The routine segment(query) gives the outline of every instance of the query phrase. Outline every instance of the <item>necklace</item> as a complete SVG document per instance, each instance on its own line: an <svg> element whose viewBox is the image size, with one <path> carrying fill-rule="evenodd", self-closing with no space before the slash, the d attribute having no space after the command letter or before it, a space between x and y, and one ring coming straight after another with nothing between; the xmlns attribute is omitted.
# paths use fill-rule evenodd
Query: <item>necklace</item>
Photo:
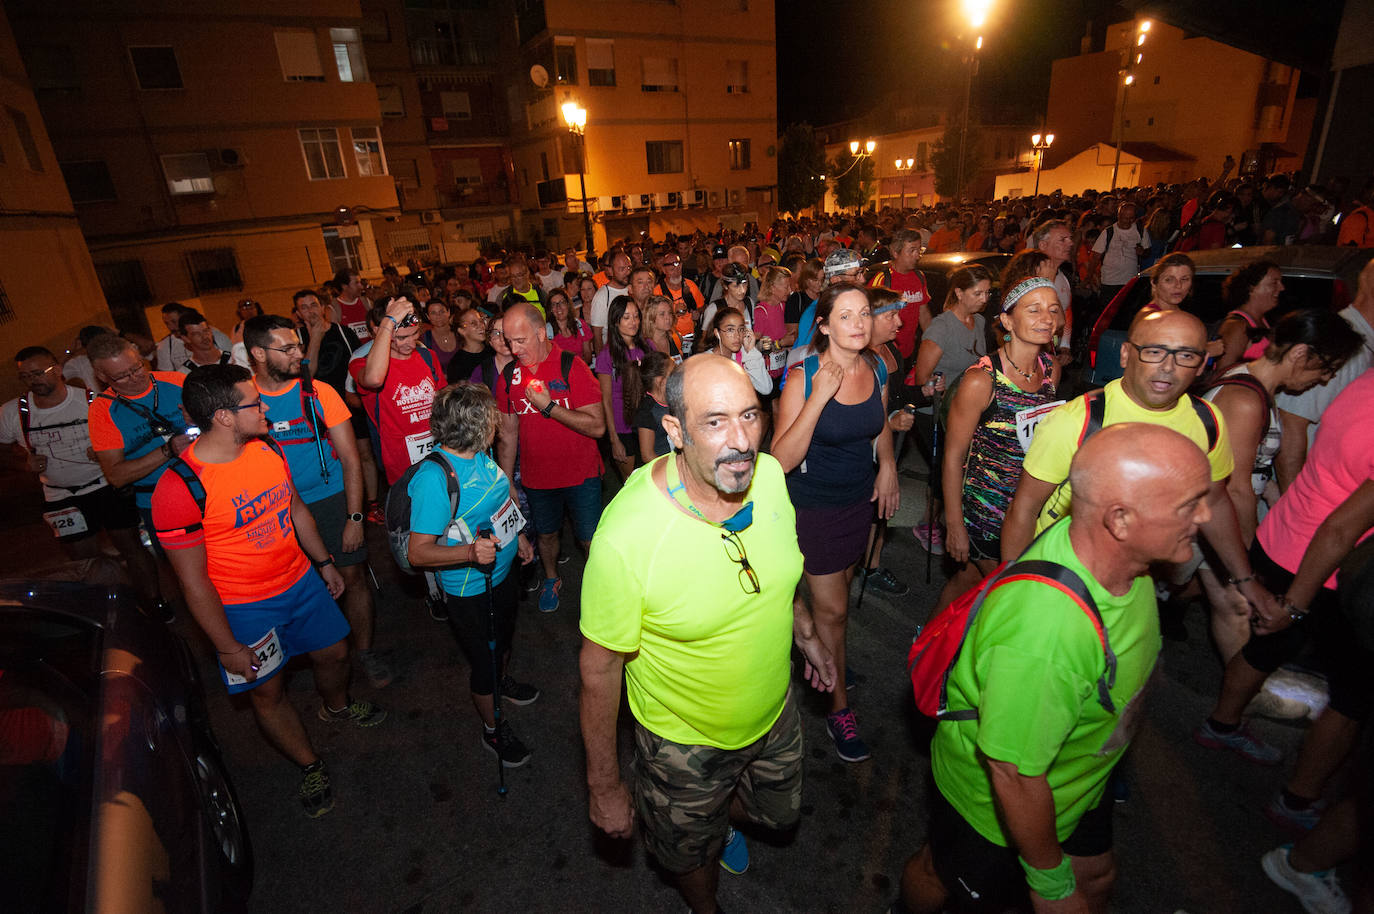
<svg viewBox="0 0 1374 914"><path fill-rule="evenodd" d="M1008 351L1004 348L1002 351L1004 361L1008 364L1028 382L1033 382L1033 374L1027 372L1021 369L1010 357Z"/></svg>

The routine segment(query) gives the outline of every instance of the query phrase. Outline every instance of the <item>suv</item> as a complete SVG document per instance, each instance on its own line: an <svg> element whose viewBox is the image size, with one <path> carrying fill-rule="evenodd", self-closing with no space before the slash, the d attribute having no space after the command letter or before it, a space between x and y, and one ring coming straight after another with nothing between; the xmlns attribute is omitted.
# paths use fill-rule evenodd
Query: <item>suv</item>
<svg viewBox="0 0 1374 914"><path fill-rule="evenodd" d="M1285 287L1278 306L1268 319L1271 324L1284 314L1301 307L1327 307L1339 311L1352 301L1360 271L1374 254L1374 249L1313 245L1228 248L1188 253L1197 268L1191 294L1183 307L1214 331L1228 312L1221 295L1222 282L1237 269L1256 260L1268 259L1280 266ZM1097 387L1121 375L1120 350L1135 315L1151 300L1151 276L1157 267L1152 267L1135 276L1104 309L1094 325L1090 338L1090 383Z"/></svg>

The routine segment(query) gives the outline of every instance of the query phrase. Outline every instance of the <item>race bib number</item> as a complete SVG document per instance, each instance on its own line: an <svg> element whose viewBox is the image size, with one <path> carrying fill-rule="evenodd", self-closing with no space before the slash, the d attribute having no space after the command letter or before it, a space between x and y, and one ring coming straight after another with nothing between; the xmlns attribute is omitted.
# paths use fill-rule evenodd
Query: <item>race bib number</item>
<svg viewBox="0 0 1374 914"><path fill-rule="evenodd" d="M365 341L371 338L368 326L365 320L348 324L349 328L353 331L360 341Z"/></svg>
<svg viewBox="0 0 1374 914"><path fill-rule="evenodd" d="M790 349L786 348L776 348L768 353L767 360L767 368L770 373L783 370L786 366Z"/></svg>
<svg viewBox="0 0 1374 914"><path fill-rule="evenodd" d="M435 445L430 430L406 436L405 441L409 463L413 465L422 459L433 450Z"/></svg>
<svg viewBox="0 0 1374 914"><path fill-rule="evenodd" d="M1015 416L1015 422L1018 440L1023 452L1027 452L1031 444L1035 430L1039 423L1050 413L1067 401L1057 400L1049 403L1019 411Z"/></svg>
<svg viewBox="0 0 1374 914"><path fill-rule="evenodd" d="M524 527L526 520L515 501L508 497L500 509L491 516L493 535L497 542L499 548L503 548L511 542Z"/></svg>
<svg viewBox="0 0 1374 914"><path fill-rule="evenodd" d="M258 679L263 679L275 672L285 660L285 655L274 627L257 642L249 647L256 659L257 668L256 675ZM249 681L244 677L222 668L223 675L227 684L231 686L244 684Z"/></svg>
<svg viewBox="0 0 1374 914"><path fill-rule="evenodd" d="M281 421L272 422L271 431L274 433L284 433L290 431L290 422L283 420Z"/></svg>
<svg viewBox="0 0 1374 914"><path fill-rule="evenodd" d="M53 531L56 537L61 538L82 534L88 531L88 524L81 510L76 505L63 509L45 513L41 516Z"/></svg>

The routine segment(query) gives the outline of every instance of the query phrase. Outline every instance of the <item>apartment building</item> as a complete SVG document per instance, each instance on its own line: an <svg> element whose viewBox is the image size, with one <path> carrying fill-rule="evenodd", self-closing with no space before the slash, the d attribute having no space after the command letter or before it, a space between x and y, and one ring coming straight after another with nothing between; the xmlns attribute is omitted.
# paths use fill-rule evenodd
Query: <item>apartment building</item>
<svg viewBox="0 0 1374 914"><path fill-rule="evenodd" d="M363 48L363 19L358 0L305 0L285 6L260 0L207 0L193 5L141 0L106 5L68 0L12 0L5 6L105 296L121 329L161 332L156 309L170 299L197 306L221 327L232 327L234 302L245 297L258 299L268 311L288 312L292 290L321 283L342 266L380 271L376 227L398 212L395 182L389 172L377 93Z"/></svg>

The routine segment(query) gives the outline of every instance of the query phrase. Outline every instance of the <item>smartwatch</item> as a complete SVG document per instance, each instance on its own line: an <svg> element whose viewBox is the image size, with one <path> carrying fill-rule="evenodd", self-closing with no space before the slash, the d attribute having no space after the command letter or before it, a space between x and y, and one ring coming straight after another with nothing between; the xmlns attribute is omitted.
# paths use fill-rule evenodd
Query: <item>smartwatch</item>
<svg viewBox="0 0 1374 914"><path fill-rule="evenodd" d="M365 520L364 514L360 512L355 512L347 515L347 520L349 521L361 523Z"/></svg>
<svg viewBox="0 0 1374 914"><path fill-rule="evenodd" d="M547 406L539 410L540 414L546 418L550 418L555 405L555 403L551 400Z"/></svg>
<svg viewBox="0 0 1374 914"><path fill-rule="evenodd" d="M326 559L317 561L312 559L312 565L318 569L334 564L336 559L330 554Z"/></svg>

